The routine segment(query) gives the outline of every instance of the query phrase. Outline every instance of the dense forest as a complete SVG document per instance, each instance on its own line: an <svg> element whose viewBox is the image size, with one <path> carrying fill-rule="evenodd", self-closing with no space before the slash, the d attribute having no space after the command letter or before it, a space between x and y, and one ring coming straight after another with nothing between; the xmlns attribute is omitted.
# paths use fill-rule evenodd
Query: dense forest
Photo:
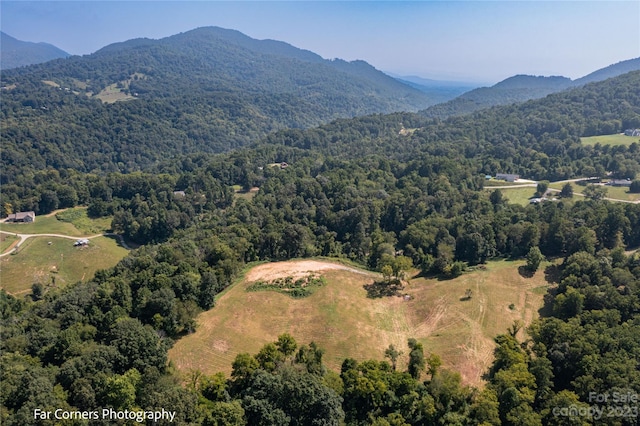
<svg viewBox="0 0 640 426"><path fill-rule="evenodd" d="M40 214L85 204L91 217L112 217L112 230L140 246L115 266L98 272L92 279L59 289L36 286L27 298L0 291L0 421L6 425L61 424L55 420L34 419L34 410L100 413L103 408L139 411L166 407L175 412L174 424L235 425L494 425L637 424L640 383L640 255L631 251L640 245L640 204L608 202L593 186L583 188L588 197L574 198L571 183L558 201L525 206L510 203L500 190L484 191L485 174L509 172L542 181L607 175L633 181L640 171L640 146L582 145L579 137L614 133L640 125L640 71L520 104L498 107L444 120L407 112L343 119L307 129L273 118L280 102L290 107L291 93L275 98L264 91L182 92L164 103L146 77L130 82L128 89L150 102L103 103L70 90L40 84L54 68L44 65L31 71L39 76L33 81L20 72L3 75L2 215L31 209ZM399 264L445 280L467 273L470 267L498 258L523 259L532 273L544 257L557 260L548 273L555 281L546 297L543 317L533 323L523 341L518 322L495 338L495 359L482 390L463 385L459 373L442 368L442 360L414 338L369 360L344 359L340 371L330 371L323 363L324 350L315 343L298 341L286 333L254 354L242 353L234 359L230 378L220 374L179 376L166 357L174 341L195 330L197 314L215 307L216 295L236 281L248 263L317 256L348 259L364 268L379 271ZM141 49L144 67L153 63L154 51L169 49L179 38L161 44L139 39L105 49L91 61L115 60L123 49ZM262 117L263 126L252 119L220 122L237 126L225 132L207 123L219 119L230 104L239 107L237 117ZM133 68L115 77L116 61L91 91L141 71ZM269 43L270 55L283 55L290 47ZM89 416L63 424L106 424ZM256 194L252 197L235 197L233 185ZM614 394L628 396L627 400L604 403L601 399ZM252 42L236 34L238 52ZM407 359L405 371L395 367L400 356ZM341 64L348 71L365 64ZM250 96L253 107L237 100Z"/></svg>

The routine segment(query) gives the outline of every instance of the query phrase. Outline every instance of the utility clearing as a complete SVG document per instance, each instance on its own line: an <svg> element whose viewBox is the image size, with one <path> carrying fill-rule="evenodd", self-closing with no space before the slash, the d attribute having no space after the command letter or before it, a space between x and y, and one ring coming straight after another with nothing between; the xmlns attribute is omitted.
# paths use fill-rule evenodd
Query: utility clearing
<svg viewBox="0 0 640 426"><path fill-rule="evenodd" d="M548 285L542 270L529 279L522 276L517 271L523 262L492 261L484 268L451 280L415 278L405 283L400 295L369 298L365 286L382 279L379 274L328 261L304 260L263 264L250 269L241 281L229 289L218 299L214 308L197 316L197 331L180 339L169 352L169 358L183 374L196 369L208 375L222 371L229 376L234 358L241 352L256 353L264 344L275 341L280 334L288 332L302 345L315 341L325 352L323 360L330 369L338 371L343 360L349 356L358 360L384 359L384 351L391 344L405 353L400 357L398 368L407 368L407 339L412 337L423 343L426 357L433 352L441 357L445 366L461 373L464 384L483 386L482 376L489 368L493 359L494 337L503 333L518 319L528 324L538 316ZM296 299L274 291L246 291L256 281L291 277L295 279L312 273L322 275L327 283L307 298Z"/></svg>

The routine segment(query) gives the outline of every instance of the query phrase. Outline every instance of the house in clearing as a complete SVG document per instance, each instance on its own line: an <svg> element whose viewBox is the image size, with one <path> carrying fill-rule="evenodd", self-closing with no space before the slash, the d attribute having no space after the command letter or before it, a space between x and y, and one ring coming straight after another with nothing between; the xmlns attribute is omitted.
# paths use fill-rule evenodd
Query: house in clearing
<svg viewBox="0 0 640 426"><path fill-rule="evenodd" d="M636 129L638 128L634 129L628 129L624 131L625 136L640 136L640 129Z"/></svg>
<svg viewBox="0 0 640 426"><path fill-rule="evenodd" d="M8 215L6 222L21 223L30 223L35 222L35 219L36 215L34 211L29 211L25 212L20 212Z"/></svg>
<svg viewBox="0 0 640 426"><path fill-rule="evenodd" d="M508 182L515 182L518 178L519 180L520 176L516 174L497 173L496 175L496 179L500 180L504 180Z"/></svg>
<svg viewBox="0 0 640 426"><path fill-rule="evenodd" d="M616 187L630 187L632 182L630 181L632 180L619 180L615 179L617 180L612 180L606 183L608 185Z"/></svg>

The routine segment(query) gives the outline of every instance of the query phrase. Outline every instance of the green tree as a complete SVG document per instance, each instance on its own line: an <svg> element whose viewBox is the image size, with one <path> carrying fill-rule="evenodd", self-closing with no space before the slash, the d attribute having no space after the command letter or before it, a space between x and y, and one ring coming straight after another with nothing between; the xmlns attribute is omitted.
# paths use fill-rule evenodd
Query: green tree
<svg viewBox="0 0 640 426"><path fill-rule="evenodd" d="M391 360L393 370L395 371L397 366L397 362L398 358L402 355L402 351L398 351L393 344L390 344L388 348L386 349L384 354L385 358L389 358L390 362Z"/></svg>
<svg viewBox="0 0 640 426"><path fill-rule="evenodd" d="M584 196L589 199L596 200L600 200L604 199L607 195L607 188L603 186L593 185L587 185L582 191Z"/></svg>
<svg viewBox="0 0 640 426"><path fill-rule="evenodd" d="M573 186L570 184L572 183L566 183L562 188L560 195L563 198L572 198L573 196Z"/></svg>
<svg viewBox="0 0 640 426"><path fill-rule="evenodd" d="M529 251L526 256L526 269L534 274L536 272L544 258L540 250L537 246L533 246Z"/></svg>
<svg viewBox="0 0 640 426"><path fill-rule="evenodd" d="M425 361L423 348L422 344L418 342L415 338L408 338L408 345L410 350L409 354L408 371L411 376L415 379L418 379L425 368Z"/></svg>
<svg viewBox="0 0 640 426"><path fill-rule="evenodd" d="M540 181L537 183L536 192L536 196L541 197L545 195L549 187L549 181L543 180L544 181Z"/></svg>

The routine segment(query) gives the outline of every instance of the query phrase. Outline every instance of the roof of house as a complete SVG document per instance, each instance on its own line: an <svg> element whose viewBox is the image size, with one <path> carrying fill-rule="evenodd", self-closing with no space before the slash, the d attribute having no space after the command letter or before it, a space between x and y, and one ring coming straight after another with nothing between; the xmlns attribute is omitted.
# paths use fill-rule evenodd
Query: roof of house
<svg viewBox="0 0 640 426"><path fill-rule="evenodd" d="M8 218L17 220L26 218L27 217L35 217L36 215L34 211L28 211L26 212L20 212L13 214L9 215Z"/></svg>

